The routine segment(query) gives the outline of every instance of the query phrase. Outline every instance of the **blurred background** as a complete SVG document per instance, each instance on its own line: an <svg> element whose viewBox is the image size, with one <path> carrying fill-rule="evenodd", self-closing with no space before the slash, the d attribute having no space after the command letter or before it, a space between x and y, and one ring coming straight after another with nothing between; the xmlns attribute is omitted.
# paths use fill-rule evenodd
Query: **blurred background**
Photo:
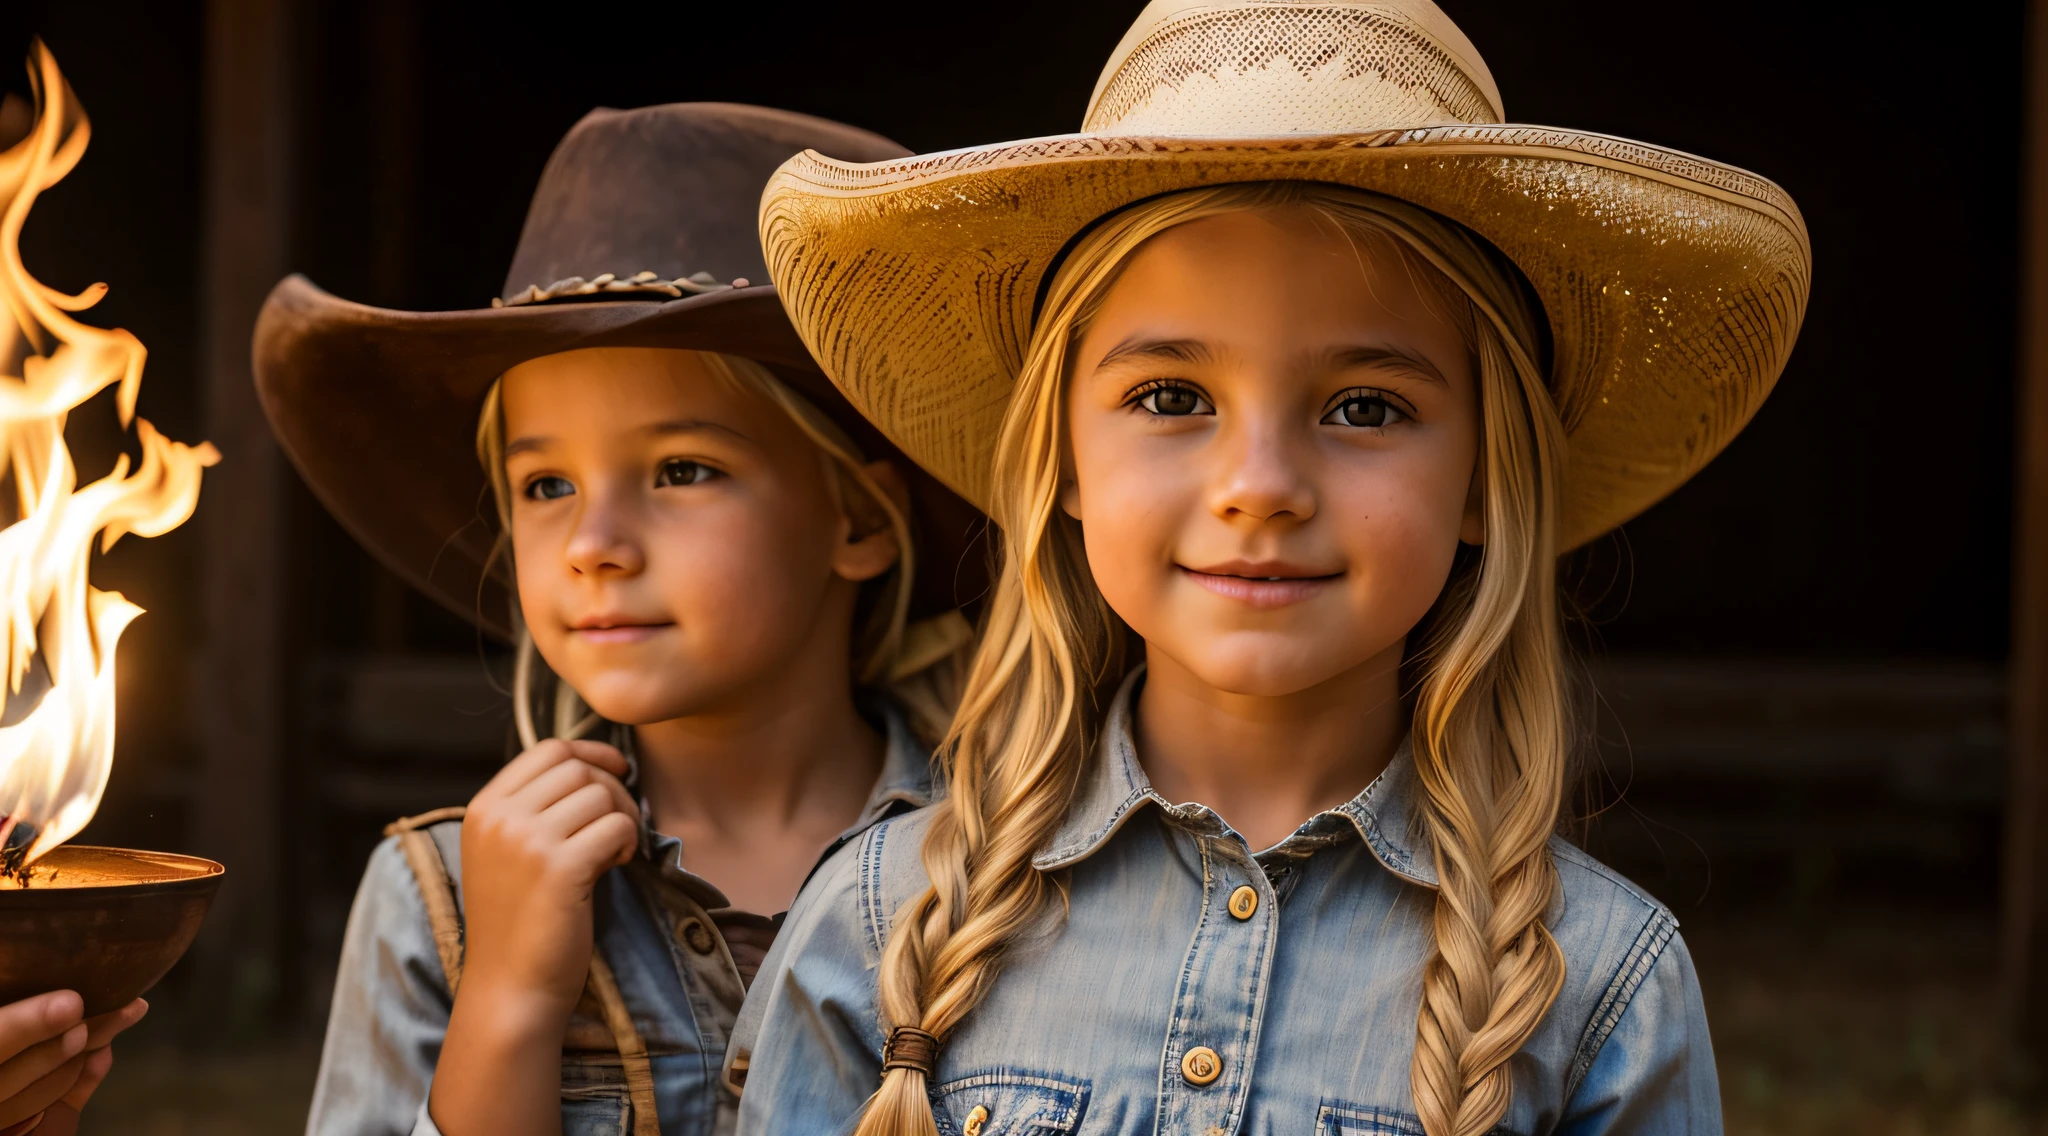
<svg viewBox="0 0 2048 1136"><path fill-rule="evenodd" d="M2048 427L2048 355L2026 345L2033 264L2048 264L2048 186L2024 193L2027 139L2048 130L2048 82L2028 76L2026 0L1845 7L1816 0L1439 0L1491 64L1513 121L1562 124L1653 141L1759 171L1786 186L1806 214L1818 267L1810 316L1783 382L1746 432L1691 485L1570 563L1585 653L1602 701L1581 839L1678 911L1705 982L1731 1132L2048 1132L2037 1106L2048 873L2035 824L2048 757L2033 717L2048 623L2048 493ZM38 204L23 239L29 269L60 289L112 284L93 321L132 329L151 349L140 409L171 436L221 447L193 523L106 556L96 577L150 609L122 644L120 743L112 786L84 841L194 852L226 861L231 875L199 944L159 991L85 1120L88 1133L292 1132L303 1122L341 932L363 859L391 818L465 800L503 757L508 719L498 651L376 565L318 506L270 442L251 390L246 344L261 296L289 270L360 302L417 310L482 306L499 291L535 180L555 141L588 109L687 100L751 101L825 115L885 133L920 151L1074 130L1100 67L1142 0L1035 0L1028 4L505 5L453 0L10 0L0 7L0 64L45 38L94 121L84 164ZM121 444L105 405L76 416L74 445L89 473Z"/></svg>

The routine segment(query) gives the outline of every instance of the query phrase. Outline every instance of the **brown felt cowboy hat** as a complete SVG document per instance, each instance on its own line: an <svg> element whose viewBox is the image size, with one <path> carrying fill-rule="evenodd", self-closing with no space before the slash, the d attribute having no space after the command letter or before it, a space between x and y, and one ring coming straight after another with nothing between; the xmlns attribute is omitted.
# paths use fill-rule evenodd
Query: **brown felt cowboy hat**
<svg viewBox="0 0 2048 1136"><path fill-rule="evenodd" d="M1552 350L1551 392L1570 436L1560 543L1572 548L1626 521L1689 479L1748 422L1781 374L1807 305L1812 254L1801 214L1782 188L1752 173L1653 145L1555 127L1507 125L1496 83L1471 43L1430 0L1153 0L1116 49L1099 79L1080 133L867 163L811 152L792 158L768 185L759 220L768 260L797 329L832 379L899 447L972 502L988 503L991 454L1044 290L1066 249L1101 218L1147 198L1208 185L1294 179L1356 187L1404 200L1467 227L1501 251L1527 279L1547 316Z"/></svg>
<svg viewBox="0 0 2048 1136"><path fill-rule="evenodd" d="M512 606L502 573L485 571L498 528L486 479L475 458L474 437L484 397L499 375L520 362L552 353L597 346L655 346L723 352L757 360L842 427L871 459L893 458L912 485L913 523L921 546L912 616L931 616L971 599L982 565L968 550L980 523L977 512L898 454L824 378L788 322L761 256L753 224L762 187L779 163L805 149L850 161L886 160L908 152L886 138L828 120L748 105L698 103L593 111L569 130L542 172L502 295L488 306L448 312L399 312L340 300L297 274L278 283L258 316L253 347L257 389L276 435L318 497L357 539L400 575L448 607L501 636L509 631Z"/></svg>

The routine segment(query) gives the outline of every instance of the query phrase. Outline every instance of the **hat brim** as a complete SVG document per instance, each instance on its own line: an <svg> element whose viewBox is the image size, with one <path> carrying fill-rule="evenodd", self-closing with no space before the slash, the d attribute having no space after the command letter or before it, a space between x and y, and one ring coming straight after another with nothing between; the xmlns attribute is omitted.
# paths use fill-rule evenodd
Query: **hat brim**
<svg viewBox="0 0 2048 1136"><path fill-rule="evenodd" d="M487 479L476 461L474 439L484 397L498 377L521 362L564 351L603 346L667 347L728 353L759 361L844 428L870 459L894 459L910 484L915 530L922 546L912 614L932 614L977 598L983 575L979 512L903 458L825 379L790 326L772 285L669 300L549 304L443 312L407 312L351 303L295 274L276 285L257 319L252 349L258 395L282 447L324 505L354 537L401 577L498 638L510 638L512 602L503 572L486 572L498 525Z"/></svg>
<svg viewBox="0 0 2048 1136"><path fill-rule="evenodd" d="M1494 244L1524 273L1542 303L1553 337L1552 391L1570 438L1559 543L1570 549L1620 525L1678 487L1724 447L1760 407L1785 365L1807 304L1812 252L1803 220L1787 193L1765 178L1688 154L1601 135L1535 126L1481 125L1262 140L1068 135L865 165L842 163L810 151L789 160L765 189L760 224L768 263L797 330L833 381L899 448L970 501L987 508L992 450L1030 335L1042 284L1073 238L1104 216L1141 200L1196 187L1269 180L1303 180L1351 186L1399 198L1458 222Z"/></svg>

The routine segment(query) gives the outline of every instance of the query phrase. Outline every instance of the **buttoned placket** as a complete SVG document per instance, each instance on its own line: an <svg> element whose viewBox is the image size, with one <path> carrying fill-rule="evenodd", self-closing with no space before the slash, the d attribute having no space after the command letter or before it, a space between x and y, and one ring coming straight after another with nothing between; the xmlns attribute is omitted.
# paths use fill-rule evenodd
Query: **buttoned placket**
<svg viewBox="0 0 2048 1136"><path fill-rule="evenodd" d="M744 999L745 986L723 935L706 908L683 882L668 877L668 869L647 863L646 870L634 873L637 892L661 931L694 1020L698 1037L706 1052L721 1053L728 1042L729 1023Z"/></svg>
<svg viewBox="0 0 2048 1136"><path fill-rule="evenodd" d="M1275 951L1279 903L1271 883L1242 840L1206 807L1164 809L1178 839L1191 841L1200 858L1204 892L1200 916L1183 963L1162 1057L1157 1131L1222 1136L1234 1136L1242 1122L1253 1077ZM1244 888L1251 888L1252 904L1239 900L1234 911L1231 898Z"/></svg>

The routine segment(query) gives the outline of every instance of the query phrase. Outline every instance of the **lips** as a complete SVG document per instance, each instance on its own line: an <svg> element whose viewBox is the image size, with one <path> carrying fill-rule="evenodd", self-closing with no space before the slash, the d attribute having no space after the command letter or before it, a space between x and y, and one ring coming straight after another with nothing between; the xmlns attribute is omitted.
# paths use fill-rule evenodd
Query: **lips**
<svg viewBox="0 0 2048 1136"><path fill-rule="evenodd" d="M571 633L587 642L603 644L627 644L641 642L673 626L672 622L638 622L622 617L590 617L573 624L569 629Z"/></svg>
<svg viewBox="0 0 2048 1136"><path fill-rule="evenodd" d="M1279 561L1253 562L1239 560L1209 565L1199 569L1182 567L1181 571L1196 584L1217 595L1263 610L1283 608L1312 598L1331 586L1341 577L1342 573L1322 573L1310 568Z"/></svg>

